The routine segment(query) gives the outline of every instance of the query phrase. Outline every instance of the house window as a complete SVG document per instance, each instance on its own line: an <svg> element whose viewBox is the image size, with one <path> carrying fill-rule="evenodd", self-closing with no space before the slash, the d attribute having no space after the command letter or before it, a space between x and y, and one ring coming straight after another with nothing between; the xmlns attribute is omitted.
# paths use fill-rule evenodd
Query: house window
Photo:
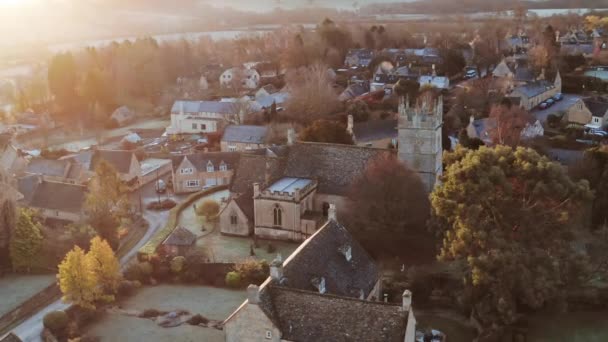
<svg viewBox="0 0 608 342"><path fill-rule="evenodd" d="M200 183L199 180L188 180L186 183L186 187L192 188L193 187L199 187Z"/></svg>
<svg viewBox="0 0 608 342"><path fill-rule="evenodd" d="M230 221L231 225L236 225L238 221L237 215L233 214L230 217Z"/></svg>
<svg viewBox="0 0 608 342"><path fill-rule="evenodd" d="M201 124L200 127L201 130L206 130L207 129L205 124Z"/></svg>
<svg viewBox="0 0 608 342"><path fill-rule="evenodd" d="M266 330L266 339L272 339L272 332L270 330Z"/></svg>
<svg viewBox="0 0 608 342"><path fill-rule="evenodd" d="M181 174L191 174L193 173L193 169L191 168L184 168L180 170Z"/></svg>
<svg viewBox="0 0 608 342"><path fill-rule="evenodd" d="M274 226L282 226L282 212L281 208L277 205L276 205L273 210L274 218Z"/></svg>
<svg viewBox="0 0 608 342"><path fill-rule="evenodd" d="M237 149L238 148L234 145L229 145L228 148L229 151L232 152L236 151Z"/></svg>
<svg viewBox="0 0 608 342"><path fill-rule="evenodd" d="M192 124L192 129L197 129L197 124L195 123Z"/></svg>
<svg viewBox="0 0 608 342"><path fill-rule="evenodd" d="M58 218L59 216L59 211L56 211L55 213Z"/></svg>
<svg viewBox="0 0 608 342"><path fill-rule="evenodd" d="M322 205L322 212L324 217L327 217L328 215L328 211L330 206L329 203L325 202Z"/></svg>
<svg viewBox="0 0 608 342"><path fill-rule="evenodd" d="M207 172L214 172L214 168L213 164L209 161L206 168Z"/></svg>
<svg viewBox="0 0 608 342"><path fill-rule="evenodd" d="M227 171L227 166L226 164L222 162L220 165L220 171Z"/></svg>

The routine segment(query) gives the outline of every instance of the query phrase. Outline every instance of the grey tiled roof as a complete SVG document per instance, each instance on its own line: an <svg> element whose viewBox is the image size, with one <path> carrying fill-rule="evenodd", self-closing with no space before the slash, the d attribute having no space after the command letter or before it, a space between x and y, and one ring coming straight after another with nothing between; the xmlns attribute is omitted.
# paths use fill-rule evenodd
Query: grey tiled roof
<svg viewBox="0 0 608 342"><path fill-rule="evenodd" d="M515 69L514 78L516 79L514 80L526 82L533 81L535 78L534 72L529 68L527 67L519 67Z"/></svg>
<svg viewBox="0 0 608 342"><path fill-rule="evenodd" d="M56 160L40 158L36 158L31 160L27 167L26 172L32 174L48 175L49 176L63 177L67 175L67 171L71 164L68 160Z"/></svg>
<svg viewBox="0 0 608 342"><path fill-rule="evenodd" d="M378 140L383 139L392 138L396 138L398 135L397 126L399 121L395 119L388 119L386 120L374 120L361 123L355 123L353 126L353 130L355 138L357 142L365 142Z"/></svg>
<svg viewBox="0 0 608 342"><path fill-rule="evenodd" d="M41 178L37 175L30 175L19 179L18 182L18 190L24 197L23 199L25 203L30 203L33 197L35 191L38 186L41 182Z"/></svg>
<svg viewBox="0 0 608 342"><path fill-rule="evenodd" d="M213 165L215 170L218 171L223 161L227 166L227 170L232 170L237 169L240 157L240 153L236 152L209 152L207 153L200 153L173 157L172 160L174 171L178 168L184 158L187 158L199 172L205 172L210 161Z"/></svg>
<svg viewBox="0 0 608 342"><path fill-rule="evenodd" d="M598 100L592 98L588 98L583 100L586 106L592 114L593 116L600 117L604 117L608 111L608 102L606 102Z"/></svg>
<svg viewBox="0 0 608 342"><path fill-rule="evenodd" d="M539 95L554 87L554 84L546 80L540 80L538 81L531 82L527 84L517 87L515 90L520 92L526 96L526 97L531 98Z"/></svg>
<svg viewBox="0 0 608 342"><path fill-rule="evenodd" d="M240 125L229 125L225 130L221 141L230 142L262 144L265 142L268 131L268 127L264 126Z"/></svg>
<svg viewBox="0 0 608 342"><path fill-rule="evenodd" d="M350 341L383 342L400 342L404 340L407 323L407 313L401 310L401 306L377 302L372 302L349 298L327 295L320 295L311 292L271 286L268 290L276 320L282 333L281 338L290 341L313 341L317 342Z"/></svg>
<svg viewBox="0 0 608 342"><path fill-rule="evenodd" d="M100 160L104 160L110 164L115 168L118 173L128 174L130 170L131 162L132 158L134 155L134 151L114 150L96 150L93 154L89 167L89 171L94 171L100 161Z"/></svg>
<svg viewBox="0 0 608 342"><path fill-rule="evenodd" d="M237 205L243 212L248 219L253 223L254 217L254 209L253 192L253 188L249 187L243 194L238 195L235 199Z"/></svg>
<svg viewBox="0 0 608 342"><path fill-rule="evenodd" d="M258 151L261 153L245 153L241 155L240 161L234 176L230 192L242 194L251 189L254 183L259 183L263 186L266 185L266 174L268 170L268 178L269 182L277 179L282 176L284 171L286 158L282 156L270 156L266 154L271 149L265 149Z"/></svg>
<svg viewBox="0 0 608 342"><path fill-rule="evenodd" d="M285 176L294 177L316 179L319 185L319 192L328 194L345 195L349 190L350 186L364 171L370 161L378 156L387 153L391 153L384 150L347 145L316 143L297 143L290 147Z"/></svg>
<svg viewBox="0 0 608 342"><path fill-rule="evenodd" d="M79 213L82 209L83 204L85 200L85 194L86 188L83 186L64 183L43 181L36 188L29 204L34 207L53 210L57 210L74 213Z"/></svg>
<svg viewBox="0 0 608 342"><path fill-rule="evenodd" d="M195 235L187 229L182 227L177 227L167 238L163 243L163 245L184 246L189 246L193 245L196 241L196 235Z"/></svg>
<svg viewBox="0 0 608 342"><path fill-rule="evenodd" d="M236 114L238 110L238 106L232 102L208 101L176 101L172 107L171 113L176 114L180 113L183 103L183 109L185 114L189 114L203 112L215 113L224 114Z"/></svg>

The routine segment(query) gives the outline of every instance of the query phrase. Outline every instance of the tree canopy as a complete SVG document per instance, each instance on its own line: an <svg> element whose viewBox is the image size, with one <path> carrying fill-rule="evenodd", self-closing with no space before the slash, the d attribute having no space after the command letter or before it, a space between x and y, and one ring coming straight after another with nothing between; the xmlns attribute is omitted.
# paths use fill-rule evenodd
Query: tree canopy
<svg viewBox="0 0 608 342"><path fill-rule="evenodd" d="M300 132L299 139L303 141L318 142L328 143L347 144L352 145L353 141L352 137L347 131L345 125L337 121L323 120L316 120Z"/></svg>
<svg viewBox="0 0 608 342"><path fill-rule="evenodd" d="M11 236L10 247L10 255L13 269L19 271L30 271L38 254L42 248L43 238L41 231L41 226L34 216L34 212L30 209L25 208L19 210L19 214L16 223L14 231Z"/></svg>
<svg viewBox="0 0 608 342"><path fill-rule="evenodd" d="M573 250L571 243L581 210L593 196L586 181L573 182L561 166L540 155L532 149L498 146L494 148L482 147L476 151L459 148L444 158L445 171L441 185L434 190L431 199L436 231L443 239L440 260L459 260L465 263L467 271L464 281L467 297L472 301L477 317L485 324L508 324L514 321L523 308L538 309L551 300L559 299L563 290L577 281L576 271L583 268L577 264L585 260Z"/></svg>

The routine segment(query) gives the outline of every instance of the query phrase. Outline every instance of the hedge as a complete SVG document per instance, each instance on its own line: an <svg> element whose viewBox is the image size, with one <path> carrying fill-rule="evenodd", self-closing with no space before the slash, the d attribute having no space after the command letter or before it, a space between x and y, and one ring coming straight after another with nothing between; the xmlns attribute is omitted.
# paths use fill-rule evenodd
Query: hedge
<svg viewBox="0 0 608 342"><path fill-rule="evenodd" d="M157 249L160 245L173 231L176 227L178 218L180 213L196 201L201 198L219 191L222 191L228 189L228 185L221 185L196 193L190 196L184 201L180 203L174 208L170 212L168 220L165 226L157 231L147 243L143 246L142 246L138 252L138 256L139 260L146 260L156 253Z"/></svg>

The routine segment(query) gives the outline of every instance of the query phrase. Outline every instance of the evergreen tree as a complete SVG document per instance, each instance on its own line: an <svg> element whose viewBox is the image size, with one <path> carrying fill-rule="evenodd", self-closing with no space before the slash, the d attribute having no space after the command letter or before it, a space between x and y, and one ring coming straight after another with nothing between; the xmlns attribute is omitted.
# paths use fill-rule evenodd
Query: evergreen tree
<svg viewBox="0 0 608 342"><path fill-rule="evenodd" d="M59 268L58 279L60 288L63 295L62 300L66 302L75 304L84 308L95 309L95 303L99 297L99 288L97 284L97 280L92 268L90 258L88 258L80 247L76 246L72 251L68 252L64 259L58 267Z"/></svg>
<svg viewBox="0 0 608 342"><path fill-rule="evenodd" d="M24 270L29 273L33 265L34 261L42 246L43 238L40 224L35 220L33 211L29 209L21 209L15 226L15 229L11 237L10 246L10 256L14 271L20 271Z"/></svg>

